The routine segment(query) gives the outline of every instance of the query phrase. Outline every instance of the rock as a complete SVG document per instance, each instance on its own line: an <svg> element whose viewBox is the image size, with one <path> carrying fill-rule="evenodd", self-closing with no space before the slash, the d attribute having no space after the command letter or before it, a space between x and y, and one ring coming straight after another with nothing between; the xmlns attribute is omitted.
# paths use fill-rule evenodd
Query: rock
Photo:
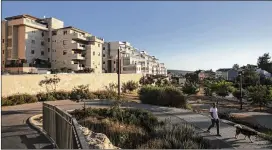
<svg viewBox="0 0 272 150"><path fill-rule="evenodd" d="M105 134L100 133L96 133L89 130L88 128L80 126L80 128L85 136L86 139L89 145L89 148L92 149L121 149L113 145Z"/></svg>

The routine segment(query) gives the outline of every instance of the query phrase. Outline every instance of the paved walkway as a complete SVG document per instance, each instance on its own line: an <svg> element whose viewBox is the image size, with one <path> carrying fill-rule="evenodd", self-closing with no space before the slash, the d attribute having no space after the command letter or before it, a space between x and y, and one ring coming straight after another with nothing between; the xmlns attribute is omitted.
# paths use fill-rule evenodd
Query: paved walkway
<svg viewBox="0 0 272 150"><path fill-rule="evenodd" d="M199 134L205 138L209 139L213 144L213 148L244 148L257 149L261 148L270 149L272 148L272 144L265 140L252 138L255 143L250 143L248 139L244 140L242 135L238 140L234 138L235 128L232 126L221 122L221 133L222 137L215 137L215 129L211 129L211 134L202 132L210 125L210 121L209 117L203 115L197 114L187 110L175 108L161 107L143 104L133 103L127 103L123 105L125 107L140 108L148 110L152 112L161 120L170 119L172 123L182 123L186 122L191 124L197 127ZM22 149L29 148L51 148L49 141L35 130L30 128L25 122L28 118L36 114L41 114L42 104L40 103L36 103L34 104L27 104L15 106L7 107L2 107L2 148L6 149L11 148L15 149L18 148ZM83 102L77 103L67 100L64 101L60 101L50 102L51 103L57 105L63 109L68 110L82 108ZM86 107L107 107L109 103L108 101L91 101L86 103Z"/></svg>

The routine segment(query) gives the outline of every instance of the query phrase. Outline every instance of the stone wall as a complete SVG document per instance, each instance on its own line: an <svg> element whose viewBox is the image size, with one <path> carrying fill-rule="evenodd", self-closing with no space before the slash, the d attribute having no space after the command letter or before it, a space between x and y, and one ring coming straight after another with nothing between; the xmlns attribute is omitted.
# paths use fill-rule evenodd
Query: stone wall
<svg viewBox="0 0 272 150"><path fill-rule="evenodd" d="M117 74L115 73L108 73L106 74L59 74L57 75L61 80L58 85L57 90L62 90L69 91L73 89L73 87L80 85L84 85L89 84L90 91L94 91L104 89L105 86L109 85L109 83L117 83L118 79ZM51 74L49 75L2 75L2 97L12 95L17 93L21 93L36 94L40 92L46 92L45 87L41 87L38 85L41 80L45 79L45 76L52 77L54 76ZM137 81L137 83L142 76L141 74L121 74L121 84L130 80Z"/></svg>

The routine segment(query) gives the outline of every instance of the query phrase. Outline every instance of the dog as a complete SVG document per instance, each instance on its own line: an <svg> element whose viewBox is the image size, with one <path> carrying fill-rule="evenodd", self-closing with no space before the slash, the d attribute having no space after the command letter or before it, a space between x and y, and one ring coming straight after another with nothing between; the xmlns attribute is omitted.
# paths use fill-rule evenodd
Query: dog
<svg viewBox="0 0 272 150"><path fill-rule="evenodd" d="M237 139L239 134L243 134L245 137L244 138L245 140L247 136L251 142L252 144L253 142L250 137L252 136L256 136L259 134L257 132L251 129L245 128L247 127L242 127L241 125L237 124L233 126L236 127L236 131L235 138Z"/></svg>

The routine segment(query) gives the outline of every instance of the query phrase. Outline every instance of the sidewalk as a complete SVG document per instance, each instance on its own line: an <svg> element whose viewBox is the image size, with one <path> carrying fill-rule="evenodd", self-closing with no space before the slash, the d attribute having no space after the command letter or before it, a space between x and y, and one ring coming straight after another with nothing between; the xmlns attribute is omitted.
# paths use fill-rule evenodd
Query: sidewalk
<svg viewBox="0 0 272 150"><path fill-rule="evenodd" d="M210 118L201 114L197 114L191 111L183 109L175 108L162 107L144 104L134 103L130 102L123 105L125 107L139 108L151 111L160 120L164 120L169 117L172 123L188 123L194 125L201 136L211 141L213 148L225 148L232 149L230 148L262 149L272 149L272 144L267 141L253 137L252 139L255 143L251 143L248 139L244 140L242 134L239 139L234 139L235 129L233 126L221 122L221 133L222 137L215 137L215 129L211 129L211 133L204 133L204 132L210 124ZM15 106L6 107L2 107L2 138L1 136L2 144L2 148L11 148L15 149L17 148L21 149L30 148L45 148L51 144L45 139L40 137L41 135L34 130L29 128L25 121L31 116L42 113L42 103L35 103L33 104L27 104ZM57 105L61 108L65 110L77 109L82 108L84 102L76 103L69 100L65 100L63 101L55 101L50 103ZM107 101L98 100L96 101L92 101L86 102L86 107L108 107L110 103Z"/></svg>
<svg viewBox="0 0 272 150"><path fill-rule="evenodd" d="M160 120L170 119L171 123L188 123L196 127L200 135L212 142L213 149L217 148L238 149L272 149L272 143L268 141L258 138L253 137L251 138L254 143L251 143L248 138L244 140L244 136L240 135L238 139L234 139L235 131L235 127L226 123L220 122L220 134L223 136L221 137L214 136L216 135L216 128L212 129L210 134L205 132L211 123L210 118L207 116L195 113L189 110L182 109L178 108L164 107L157 106L145 104L135 103L137 102L127 103L123 104L123 107L139 108L151 111L156 117ZM90 101L85 104L92 107L96 106L107 105L111 102L103 101Z"/></svg>

